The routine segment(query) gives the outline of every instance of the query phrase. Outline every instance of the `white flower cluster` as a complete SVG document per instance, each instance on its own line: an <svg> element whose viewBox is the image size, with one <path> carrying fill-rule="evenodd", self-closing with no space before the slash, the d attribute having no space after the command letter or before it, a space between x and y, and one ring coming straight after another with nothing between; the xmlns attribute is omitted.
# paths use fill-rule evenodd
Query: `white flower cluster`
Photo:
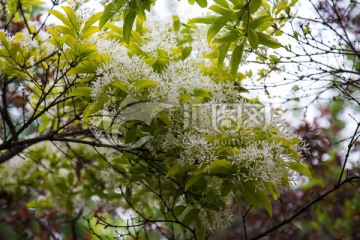
<svg viewBox="0 0 360 240"><path fill-rule="evenodd" d="M257 187L261 188L265 187L261 184L264 182L270 182L276 184L276 185L281 183L281 174L278 172L284 169L280 169L284 160L284 150L279 144L266 142L262 142L259 145L251 144L241 149L239 153L229 158L232 164L237 165L238 169L236 176L239 181L244 181L253 180L260 183ZM246 169L246 172L243 170Z"/></svg>
<svg viewBox="0 0 360 240"><path fill-rule="evenodd" d="M31 50L39 47L39 43L34 39L33 40L33 35L29 34L27 30L23 30L20 34L19 32L16 36L10 34L2 29L0 29L0 32L4 33L5 36L8 43L18 43L21 47L27 51L29 51ZM1 46L2 46L1 42L0 45Z"/></svg>
<svg viewBox="0 0 360 240"><path fill-rule="evenodd" d="M35 40L34 41L33 36L27 33L23 32L23 37L22 39L18 41L21 47L22 47L28 51L39 47L39 43Z"/></svg>
<svg viewBox="0 0 360 240"><path fill-rule="evenodd" d="M174 104L179 104L179 100L180 94L192 95L196 89L205 89L212 92L216 95L220 95L220 91L224 89L219 85L213 82L209 77L202 74L199 68L196 68L191 62L177 61L170 58L168 66L159 73L154 71L150 66L145 63L143 59L138 56L134 56L130 57L127 49L123 46L114 40L103 39L96 42L99 53L106 53L110 59L97 70L97 74L102 76L94 83L94 89L93 96L98 96L103 86L116 80L121 80L124 85L128 87L140 80L152 80L158 83L152 90L149 95L147 101L164 102ZM145 47L151 50L153 49L146 42Z"/></svg>
<svg viewBox="0 0 360 240"><path fill-rule="evenodd" d="M241 99L234 83L227 81L220 81L211 75L203 73L198 65L198 60L194 61L190 58L185 61L179 59L173 51L176 46L175 36L165 28L153 26L143 37L143 42L138 45L152 61L157 59L159 48L168 55L167 64L158 71L153 69L149 60L131 53L125 46L115 40L103 39L97 39L96 44L99 53L104 55L108 59L102 66L97 69L97 78L93 85L92 97L96 98L103 93L105 85L119 80L128 89L127 94L143 101L169 104L175 107L165 111L171 119L172 124L167 125L165 131L152 137L144 146L157 160L166 156L176 160L172 162L181 166L194 165L199 168L204 166L209 168L205 174L212 174L210 169L211 163L225 161L232 168L226 176L227 180L233 182L245 182L250 181L256 184L256 190L265 191L268 183L278 186L282 184L284 177L291 177L291 172L286 166L286 162L297 160L288 152L298 152L304 148L290 141L296 137L280 122L273 118L268 119L260 114L259 107L249 104L245 104ZM217 219L208 224L214 228L229 224L228 213L223 211L213 211L208 209L202 213L206 219L210 215ZM131 90L133 85L142 80L151 80L157 82L146 90L135 93ZM116 117L117 112L110 109L113 105L113 99L106 104L102 114L112 117ZM219 183L207 184L207 191L219 191ZM237 118L233 106L240 106L244 114ZM114 179L109 172L101 171L102 179ZM202 110L195 111L193 106L199 105ZM109 189L115 184L109 180ZM194 119L196 116L196 121L188 121L187 117ZM112 91L108 86L107 93L111 95ZM288 145L284 145L282 141L288 141ZM219 176L216 172L212 176ZM190 105L190 110L185 108ZM254 117L258 112L259 116Z"/></svg>
<svg viewBox="0 0 360 240"><path fill-rule="evenodd" d="M142 100L173 104L177 106L181 106L180 95L193 96L196 90L201 89L208 92L211 98L205 103L209 106L221 103L242 104L239 100L239 96L233 83L229 82L223 82L219 83L214 79L202 73L199 68L190 61L180 61L173 56L172 49L176 45L175 36L166 27L160 27L156 22L149 25L149 30L145 35L140 46L142 50L155 57L159 48L167 52L169 59L168 65L160 71L154 71L150 65L139 56L131 54L127 48L115 40L103 39L97 39L96 44L99 53L107 56L108 60L97 71L98 78L95 82L92 95L96 97L102 92L103 86L115 81L120 81L125 86L130 89L133 84L140 80L151 80L157 82ZM202 127L206 125L207 132L197 132L196 126L189 125L187 130L184 130L184 116L179 118L179 110L169 111L175 126L166 133L157 137L146 145L152 153L156 154L156 148L161 152L168 152L177 149L178 160L179 164L195 163L199 166L210 163L219 157L218 146L204 140L205 136L218 134L221 127L217 129L211 129L212 124L207 113L199 113L198 120ZM256 180L260 179L278 184L280 180L277 170L284 160L285 151L279 144L263 140L256 144L245 144L237 146L241 152L227 159L232 165L236 165L239 169L246 168L247 172L239 172L237 177L247 180L251 179ZM268 121L259 126L249 120L239 119L246 124L236 131L227 133L233 138L239 137L239 134L244 132L249 125L260 127L264 129L278 128L277 137L290 138L294 137L286 128L280 129L277 122ZM253 142L256 137L249 128L247 136L241 136L242 141ZM189 102L198 103L195 97ZM110 110L107 113L109 117L112 113ZM223 122L224 126L231 123ZM129 90L128 95L134 94Z"/></svg>
<svg viewBox="0 0 360 240"><path fill-rule="evenodd" d="M171 52L171 50L176 44L175 34L171 31L170 31L168 27L171 23L165 23L155 19L150 16L149 16L148 20L145 24L145 25L149 30L148 32L144 34L143 39L144 39L144 43L142 45L142 50L148 53L153 57L157 55L158 48L159 49L161 49L167 52Z"/></svg>
<svg viewBox="0 0 360 240"><path fill-rule="evenodd" d="M14 191L18 183L25 180L29 178L29 177L34 171L31 160L26 160L20 157L16 156L11 159L11 161L8 161L0 165L0 188L4 189L11 192Z"/></svg>
<svg viewBox="0 0 360 240"><path fill-rule="evenodd" d="M196 89L205 89L211 92L217 92L221 88L220 85L214 83L209 77L202 74L199 69L194 66L189 62L170 61L168 67L163 71L159 77L158 85L156 85L154 91L151 92L149 96L150 100L155 101L165 102L175 104L179 103L180 94L192 95Z"/></svg>
<svg viewBox="0 0 360 240"><path fill-rule="evenodd" d="M117 80L121 80L123 84L127 87L129 87L133 84L138 81L147 79L156 80L158 76L154 72L140 57L136 56L129 57L127 48L123 46L118 42L114 40L102 39L95 42L99 53L107 55L109 59L97 70L97 74L101 76L94 83L94 87L93 96L98 96L101 92L103 86Z"/></svg>

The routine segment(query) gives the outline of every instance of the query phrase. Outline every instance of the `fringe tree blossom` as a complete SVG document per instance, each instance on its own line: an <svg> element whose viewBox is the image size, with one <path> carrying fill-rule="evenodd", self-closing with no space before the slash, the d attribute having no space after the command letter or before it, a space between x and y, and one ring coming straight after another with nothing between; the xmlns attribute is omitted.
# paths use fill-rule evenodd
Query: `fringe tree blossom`
<svg viewBox="0 0 360 240"><path fill-rule="evenodd" d="M175 177L179 174L186 174L190 179L184 189L202 189L196 203L201 205L201 214L205 223L212 229L229 223L229 214L230 196L243 196L250 201L251 195L271 193L276 199L278 195L277 188L288 186L292 175L291 169L301 160L299 153L304 148L294 134L290 133L286 126L269 112L264 106L252 104L240 95L234 82L225 79L221 80L215 75L206 71L207 60L195 61L191 58L183 60L177 55L176 36L169 27L160 26L154 21L141 37L142 41L138 45L137 54L129 47L113 39L101 38L96 41L97 51L107 60L96 69L97 78L93 83L92 95L95 101L99 99L108 99L99 115L91 120L94 127L101 126L100 133L115 131L112 137L119 138L118 144L126 143L128 138L132 138L134 145L146 136L146 143L141 141L142 151L147 151L155 161L163 161L164 167L168 169L167 177ZM140 122L138 130L129 134L128 128L119 126L115 123L126 107L132 110L132 105L145 102L170 105L151 117L152 122ZM104 179L108 178L107 189L111 191L114 187L113 177L103 170L101 174ZM106 129L101 116L106 116L113 121ZM122 126L139 120L137 117L126 121L121 120ZM126 104L129 95L140 102ZM141 109L139 114L149 114L148 109ZM267 210L271 212L267 201L263 200L261 204L267 206ZM154 122L161 123L160 127L152 129ZM248 193L248 189L254 193Z"/></svg>

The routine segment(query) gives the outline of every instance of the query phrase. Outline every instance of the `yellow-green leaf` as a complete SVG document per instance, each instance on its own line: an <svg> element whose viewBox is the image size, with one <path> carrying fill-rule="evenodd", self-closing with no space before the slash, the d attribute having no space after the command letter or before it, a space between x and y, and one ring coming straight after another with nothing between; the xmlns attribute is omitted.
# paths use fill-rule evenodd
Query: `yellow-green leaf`
<svg viewBox="0 0 360 240"><path fill-rule="evenodd" d="M210 44L211 41L215 36L228 21L228 18L222 16L217 18L216 18L215 22L209 27L207 35L207 40Z"/></svg>
<svg viewBox="0 0 360 240"><path fill-rule="evenodd" d="M277 185L272 184L274 183L265 182L264 184L266 188L273 197L276 200L279 196L279 192L276 186Z"/></svg>
<svg viewBox="0 0 360 240"><path fill-rule="evenodd" d="M100 18L99 24L99 28L102 29L102 28L106 23L115 13L119 12L120 9L123 5L124 4L124 0L117 0L114 2L112 2L106 5L104 10Z"/></svg>
<svg viewBox="0 0 360 240"><path fill-rule="evenodd" d="M175 165L169 169L166 175L166 177L170 177L175 175L179 173L182 169L183 168L179 165Z"/></svg>
<svg viewBox="0 0 360 240"><path fill-rule="evenodd" d="M227 42L233 42L237 40L240 36L239 32L233 29L230 30L230 31L223 36L219 38L214 39L213 41L214 43Z"/></svg>
<svg viewBox="0 0 360 240"><path fill-rule="evenodd" d="M173 26L175 31L179 31L181 24L179 17L176 15L174 15L173 18Z"/></svg>
<svg viewBox="0 0 360 240"><path fill-rule="evenodd" d="M232 170L232 166L229 161L225 160L215 160L209 165L209 169L210 173L228 173Z"/></svg>
<svg viewBox="0 0 360 240"><path fill-rule="evenodd" d="M254 29L255 29L262 25L263 24L273 20L273 18L271 16L265 15L266 16L262 16L254 19L250 21L249 26L250 27Z"/></svg>
<svg viewBox="0 0 360 240"><path fill-rule="evenodd" d="M230 43L226 42L219 44L218 49L218 68L222 68L225 57L230 45Z"/></svg>
<svg viewBox="0 0 360 240"><path fill-rule="evenodd" d="M70 27L72 27L72 25L68 18L63 14L60 12L56 10L49 10L49 12L50 14L55 16L56 17L60 20L66 25Z"/></svg>
<svg viewBox="0 0 360 240"><path fill-rule="evenodd" d="M254 13L260 8L262 1L263 0L250 0L249 8L250 12L250 13Z"/></svg>
<svg viewBox="0 0 360 240"><path fill-rule="evenodd" d="M70 69L68 72L68 74L77 74L90 73L94 73L96 72L96 68L90 64L80 64L76 66L75 67Z"/></svg>
<svg viewBox="0 0 360 240"><path fill-rule="evenodd" d="M125 92L127 91L127 87L119 80L115 80L117 81L112 82L110 85L121 90L121 91Z"/></svg>
<svg viewBox="0 0 360 240"><path fill-rule="evenodd" d="M5 48L6 49L8 49L9 45L9 44L4 33L5 32L0 32L0 40L2 44Z"/></svg>
<svg viewBox="0 0 360 240"><path fill-rule="evenodd" d="M123 37L125 42L128 43L129 43L132 29L133 24L135 20L137 13L136 11L132 10L130 10L126 15L124 20L123 29Z"/></svg>
<svg viewBox="0 0 360 240"><path fill-rule="evenodd" d="M89 104L84 111L83 116L85 120L88 117L92 114L97 112L103 108L105 104L108 100L108 95L106 94L102 94L99 99L96 100L96 101Z"/></svg>
<svg viewBox="0 0 360 240"><path fill-rule="evenodd" d="M225 16L229 16L233 14L233 11L229 9L221 7L222 6L217 5L213 5L209 7L209 9L221 15Z"/></svg>
<svg viewBox="0 0 360 240"><path fill-rule="evenodd" d="M240 43L242 44L236 46L231 57L230 65L231 69L231 74L235 77L238 70L238 67L240 63L242 58L243 48L243 43Z"/></svg>
<svg viewBox="0 0 360 240"><path fill-rule="evenodd" d="M257 32L257 36L258 38L259 44L261 44L268 47L273 48L278 48L282 46L280 42L279 42L267 35L263 33L259 32Z"/></svg>
<svg viewBox="0 0 360 240"><path fill-rule="evenodd" d="M95 26L91 26L85 29L84 30L81 35L81 39L85 39L99 31L99 27Z"/></svg>
<svg viewBox="0 0 360 240"><path fill-rule="evenodd" d="M211 98L211 95L210 95L208 90L202 89L195 89L194 92L194 96L207 98Z"/></svg>
<svg viewBox="0 0 360 240"><path fill-rule="evenodd" d="M200 7L204 8L207 7L207 0L196 0L196 1Z"/></svg>
<svg viewBox="0 0 360 240"><path fill-rule="evenodd" d="M84 30L91 26L96 22L99 20L102 15L102 12L99 12L95 14L90 17L86 22L84 26Z"/></svg>
<svg viewBox="0 0 360 240"><path fill-rule="evenodd" d="M200 180L203 176L204 175L194 175L196 176L191 176L187 182L185 186L185 191L186 191L193 185Z"/></svg>
<svg viewBox="0 0 360 240"><path fill-rule="evenodd" d="M258 36L255 30L251 28L249 28L248 31L248 40L250 45L253 49L257 49L259 44L259 41Z"/></svg>
<svg viewBox="0 0 360 240"><path fill-rule="evenodd" d="M287 165L289 168L294 170L300 173L301 174L302 174L309 177L310 178L312 177L311 174L310 170L303 164L296 162L288 162Z"/></svg>
<svg viewBox="0 0 360 240"><path fill-rule="evenodd" d="M215 16L206 16L202 17L199 17L190 19L189 22L190 23L195 23L210 24L214 24L217 17Z"/></svg>
<svg viewBox="0 0 360 240"><path fill-rule="evenodd" d="M150 87L158 84L159 83L153 80L140 80L136 82L132 85L132 89L136 91L142 90L142 89Z"/></svg>
<svg viewBox="0 0 360 240"><path fill-rule="evenodd" d="M78 31L80 28L80 21L75 13L72 9L72 8L68 6L64 6L61 8L63 8L68 18L70 23L71 23L71 25L75 31Z"/></svg>
<svg viewBox="0 0 360 240"><path fill-rule="evenodd" d="M257 198L260 203L267 211L271 218L272 214L272 207L270 199L268 197L264 192L257 190L255 193Z"/></svg>
<svg viewBox="0 0 360 240"><path fill-rule="evenodd" d="M214 2L221 6L225 8L230 8L230 7L226 0L214 0Z"/></svg>

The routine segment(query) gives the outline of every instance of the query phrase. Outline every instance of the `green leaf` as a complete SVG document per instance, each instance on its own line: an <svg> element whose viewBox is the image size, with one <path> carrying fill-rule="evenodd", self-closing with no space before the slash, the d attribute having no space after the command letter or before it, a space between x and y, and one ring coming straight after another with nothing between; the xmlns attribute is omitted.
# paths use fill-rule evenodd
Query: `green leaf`
<svg viewBox="0 0 360 240"><path fill-rule="evenodd" d="M291 140L292 145L293 144L297 144L301 142L301 139L297 137L293 137Z"/></svg>
<svg viewBox="0 0 360 240"><path fill-rule="evenodd" d="M123 33L124 41L127 43L129 43L132 29L133 24L135 20L137 13L136 11L132 10L131 10L126 14L123 26Z"/></svg>
<svg viewBox="0 0 360 240"><path fill-rule="evenodd" d="M255 13L260 7L262 2L260 1L262 0L250 0L250 1L249 7L250 13Z"/></svg>
<svg viewBox="0 0 360 240"><path fill-rule="evenodd" d="M233 42L237 40L240 36L240 33L237 31L233 29L229 29L231 30L223 36L219 38L214 39L213 41L214 43L225 42Z"/></svg>
<svg viewBox="0 0 360 240"><path fill-rule="evenodd" d="M88 57L93 53L96 51L96 46L92 45L80 45L78 49L77 48L78 56L79 56L83 58ZM97 69L98 63L95 63L95 61L92 61L92 66L96 69Z"/></svg>
<svg viewBox="0 0 360 240"><path fill-rule="evenodd" d="M266 15L267 16L262 16L258 18L256 18L250 21L249 26L250 28L255 29L257 28L264 23L266 23L273 20L274 19L270 16Z"/></svg>
<svg viewBox="0 0 360 240"><path fill-rule="evenodd" d="M277 185L275 185L272 183L265 182L264 184L266 188L273 197L276 200L279 196L279 192L276 186Z"/></svg>
<svg viewBox="0 0 360 240"><path fill-rule="evenodd" d="M72 8L68 6L64 6L61 8L63 8L68 18L70 23L71 23L71 25L76 32L79 31L81 23L80 22L80 21L75 13L72 9Z"/></svg>
<svg viewBox="0 0 360 240"><path fill-rule="evenodd" d="M214 0L214 2L221 6L225 8L230 8L230 7L226 0Z"/></svg>
<svg viewBox="0 0 360 240"><path fill-rule="evenodd" d="M185 46L187 47L182 47L180 48L182 53L182 59L184 60L189 56L190 56L192 49L192 47L190 46Z"/></svg>
<svg viewBox="0 0 360 240"><path fill-rule="evenodd" d="M81 35L81 39L85 39L89 37L99 31L99 27L95 26L91 26L87 28L83 30L83 31Z"/></svg>
<svg viewBox="0 0 360 240"><path fill-rule="evenodd" d="M231 16L233 13L233 11L229 9L221 7L222 6L217 5L213 5L209 7L209 9L221 15L226 16Z"/></svg>
<svg viewBox="0 0 360 240"><path fill-rule="evenodd" d="M104 10L100 18L99 25L100 31L106 23L114 14L118 12L123 5L124 4L124 0L116 0L116 2L112 2L106 5Z"/></svg>
<svg viewBox="0 0 360 240"><path fill-rule="evenodd" d="M264 206L264 207L267 211L270 216L272 216L272 207L271 202L267 195L263 192L258 190L258 191L254 192L256 193L256 196L261 205Z"/></svg>
<svg viewBox="0 0 360 240"><path fill-rule="evenodd" d="M206 172L208 170L209 166L207 165L202 165L200 168L196 169L195 173L194 171L194 175L199 175Z"/></svg>
<svg viewBox="0 0 360 240"><path fill-rule="evenodd" d="M243 43L240 43L242 44L236 46L231 57L230 65L231 69L231 74L235 77L238 70L238 67L240 63L242 58L243 48Z"/></svg>
<svg viewBox="0 0 360 240"><path fill-rule="evenodd" d="M171 117L164 111L162 111L158 114L158 118L169 127L172 127L173 125L173 121Z"/></svg>
<svg viewBox="0 0 360 240"><path fill-rule="evenodd" d="M8 51L9 44L4 33L5 32L0 32L0 40L5 49L7 49Z"/></svg>
<svg viewBox="0 0 360 240"><path fill-rule="evenodd" d="M127 132L125 134L125 143L131 143L135 142L138 130L138 129L137 125L133 125L133 126L129 128Z"/></svg>
<svg viewBox="0 0 360 240"><path fill-rule="evenodd" d="M179 17L176 15L174 15L173 18L173 26L175 31L179 31L180 29L181 23Z"/></svg>
<svg viewBox="0 0 360 240"><path fill-rule="evenodd" d="M300 173L301 174L302 174L309 177L310 179L312 176L310 170L303 164L296 162L289 162L285 164L289 167L289 168L294 170Z"/></svg>
<svg viewBox="0 0 360 240"><path fill-rule="evenodd" d="M80 64L76 66L75 67L70 69L68 72L68 74L77 74L92 73L96 73L96 67L90 64Z"/></svg>
<svg viewBox="0 0 360 240"><path fill-rule="evenodd" d="M191 176L187 182L185 186L185 191L189 190L188 189L202 178L203 178L203 175L194 175L196 176Z"/></svg>
<svg viewBox="0 0 360 240"><path fill-rule="evenodd" d="M119 89L124 92L127 92L127 87L119 80L115 80L117 81L112 82L110 85L114 87Z"/></svg>
<svg viewBox="0 0 360 240"><path fill-rule="evenodd" d="M99 20L103 13L101 12L99 12L95 14L90 17L86 22L84 26L84 30L85 29L91 26L96 22Z"/></svg>
<svg viewBox="0 0 360 240"><path fill-rule="evenodd" d="M60 20L66 25L70 27L72 27L72 25L68 18L63 14L60 12L56 10L49 10L48 12L52 15L56 17Z"/></svg>
<svg viewBox="0 0 360 240"><path fill-rule="evenodd" d="M209 165L209 169L210 173L216 174L217 173L228 173L232 171L232 166L229 161L225 160L215 160Z"/></svg>
<svg viewBox="0 0 360 240"><path fill-rule="evenodd" d="M199 209L195 208L192 206L188 206L179 217L180 221L184 224L189 225L195 221L198 217L198 215L200 211Z"/></svg>
<svg viewBox="0 0 360 240"><path fill-rule="evenodd" d="M258 36L255 30L251 28L249 28L248 31L248 40L250 45L253 49L257 49L259 44L259 41Z"/></svg>
<svg viewBox="0 0 360 240"><path fill-rule="evenodd" d="M218 49L218 68L222 68L223 64L225 58L230 45L230 43L226 42L225 43L219 44Z"/></svg>
<svg viewBox="0 0 360 240"><path fill-rule="evenodd" d="M106 94L102 94L99 99L96 100L96 101L89 104L84 111L83 116L84 119L88 117L92 114L97 112L103 108L105 104L108 100L108 95Z"/></svg>
<svg viewBox="0 0 360 240"><path fill-rule="evenodd" d="M248 181L246 182L242 182L239 186L241 192L245 198L248 203L248 204L253 205L256 207L260 205L264 206L265 210L266 209L270 216L272 216L272 206L270 200L265 193L257 189L256 189L255 185L252 181Z"/></svg>
<svg viewBox="0 0 360 240"><path fill-rule="evenodd" d="M199 17L190 19L189 22L190 23L195 23L210 24L214 24L216 19L219 17L213 16L205 16L203 17Z"/></svg>
<svg viewBox="0 0 360 240"><path fill-rule="evenodd" d="M218 17L213 24L209 27L207 35L207 40L210 44L211 41L214 37L228 21L228 18L224 17Z"/></svg>
<svg viewBox="0 0 360 240"><path fill-rule="evenodd" d="M232 2L234 6L238 6L243 4L243 0L230 0L230 2Z"/></svg>
<svg viewBox="0 0 360 240"><path fill-rule="evenodd" d="M79 87L77 88L73 91L69 93L69 97L85 97L90 98L91 92L92 92L92 88L90 87Z"/></svg>
<svg viewBox="0 0 360 240"><path fill-rule="evenodd" d="M77 32L73 29L69 27L61 25L58 25L53 27L55 31L60 32L58 33L63 33L65 35L69 35L73 37L73 38L77 38L78 36Z"/></svg>
<svg viewBox="0 0 360 240"><path fill-rule="evenodd" d="M138 91L158 84L159 83L153 80L140 80L136 81L132 86L132 88L134 91Z"/></svg>
<svg viewBox="0 0 360 240"><path fill-rule="evenodd" d="M299 36L298 37L298 32L296 31L294 31L293 35L296 40L298 40Z"/></svg>
<svg viewBox="0 0 360 240"><path fill-rule="evenodd" d="M261 44L268 47L273 48L278 48L282 46L280 42L279 42L267 35L263 33L259 32L257 32L257 36L258 38L259 44Z"/></svg>
<svg viewBox="0 0 360 240"><path fill-rule="evenodd" d="M169 169L166 175L166 177L170 177L175 175L181 172L182 168L180 165L175 165Z"/></svg>
<svg viewBox="0 0 360 240"><path fill-rule="evenodd" d="M178 216L183 213L186 207L183 205L178 205L174 207L173 211L175 216Z"/></svg>
<svg viewBox="0 0 360 240"><path fill-rule="evenodd" d="M207 0L196 0L196 1L200 7L204 8L207 7Z"/></svg>
<svg viewBox="0 0 360 240"><path fill-rule="evenodd" d="M198 240L205 240L206 238L206 230L205 225L204 227L202 223L200 226L197 223L196 230L196 236Z"/></svg>
<svg viewBox="0 0 360 240"><path fill-rule="evenodd" d="M143 52L140 47L136 42L133 42L129 44L128 49L133 53L134 53L139 56L146 57L147 57L146 53Z"/></svg>
<svg viewBox="0 0 360 240"><path fill-rule="evenodd" d="M70 47L75 49L77 46L79 42L74 37L70 35L64 35L62 38L63 41Z"/></svg>
<svg viewBox="0 0 360 240"><path fill-rule="evenodd" d="M174 176L178 174L187 172L191 172L197 169L197 167L195 165L191 164L186 164L183 166L181 166L177 164L175 165L169 169L166 175L166 177L169 177Z"/></svg>
<svg viewBox="0 0 360 240"><path fill-rule="evenodd" d="M298 1L299 0L291 0L290 4L288 6L289 8L295 5Z"/></svg>
<svg viewBox="0 0 360 240"><path fill-rule="evenodd" d="M211 95L210 95L208 90L202 89L195 89L194 92L194 96L207 98L207 99L211 98Z"/></svg>

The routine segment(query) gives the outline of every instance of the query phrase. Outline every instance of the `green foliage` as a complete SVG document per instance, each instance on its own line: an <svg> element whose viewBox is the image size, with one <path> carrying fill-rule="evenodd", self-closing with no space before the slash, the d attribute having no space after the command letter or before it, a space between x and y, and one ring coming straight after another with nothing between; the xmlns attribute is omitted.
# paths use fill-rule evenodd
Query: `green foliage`
<svg viewBox="0 0 360 240"><path fill-rule="evenodd" d="M215 5L208 7L217 15L211 15L203 17L191 19L189 23L211 24L208 30L207 38L208 42L213 42L219 51L227 46L227 50L233 53L228 55L232 62L231 67L231 71L232 73L236 72L241 61L242 55L239 56L239 46L244 46L243 42L247 39L251 48L256 49L258 48L259 44L272 48L278 48L282 45L272 37L273 33L271 25L276 17L282 14L282 11L285 10L294 5L294 3L286 3L278 4L271 9L267 3L264 3L260 0L252 0L247 2L243 1L215 1ZM218 58L219 66L222 66L226 54L219 54ZM232 61L232 59L238 59L240 56L240 61ZM284 22L280 22L280 24L284 24Z"/></svg>

